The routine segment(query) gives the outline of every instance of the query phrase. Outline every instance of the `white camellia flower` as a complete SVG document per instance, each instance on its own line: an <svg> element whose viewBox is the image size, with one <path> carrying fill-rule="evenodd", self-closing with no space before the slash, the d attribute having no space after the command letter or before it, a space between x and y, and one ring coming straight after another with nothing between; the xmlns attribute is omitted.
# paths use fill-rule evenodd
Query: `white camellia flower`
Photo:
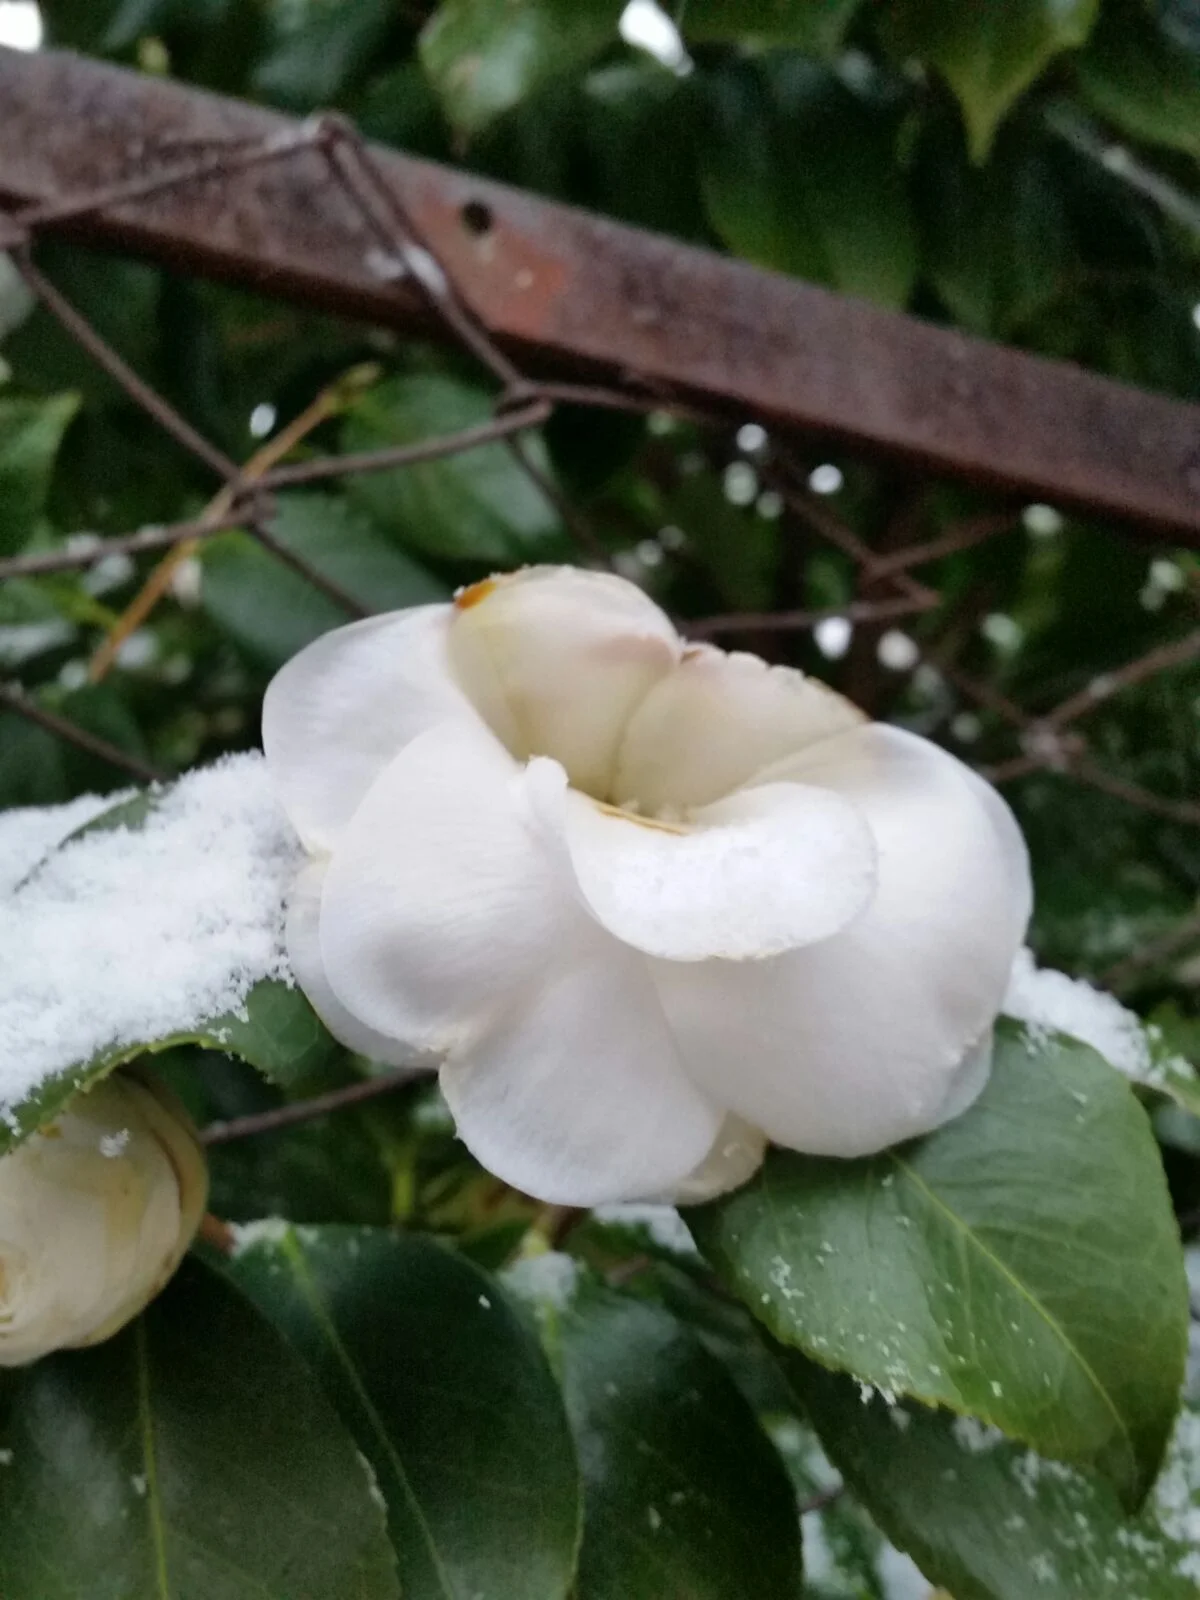
<svg viewBox="0 0 1200 1600"><path fill-rule="evenodd" d="M204 1156L184 1110L160 1084L117 1073L76 1098L52 1123L0 1159L0 1366L21 1366L57 1349L87 1346L112 1336L141 1310L169 1281L196 1233L207 1199L207 1170Z"/></svg>
<svg viewBox="0 0 1200 1600"><path fill-rule="evenodd" d="M287 664L270 685L264 709L264 749L280 798L311 857L289 905L288 946L299 981L332 1031L353 1049L396 1064L433 1051L460 1136L490 1171L545 1201L585 1205L650 1195L699 1200L746 1181L770 1140L804 1152L861 1156L937 1126L970 1105L989 1074L992 1028L1031 909L1025 843L1007 806L981 779L931 742L867 719L840 696L798 672L682 640L664 613L631 582L578 569L534 568L473 586L454 601L373 618L325 635Z"/></svg>

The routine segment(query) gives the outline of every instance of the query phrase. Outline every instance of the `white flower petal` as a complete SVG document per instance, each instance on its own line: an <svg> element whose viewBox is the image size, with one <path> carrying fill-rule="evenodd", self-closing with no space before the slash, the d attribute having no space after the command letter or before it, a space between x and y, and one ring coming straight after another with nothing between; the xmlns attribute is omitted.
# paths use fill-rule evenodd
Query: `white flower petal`
<svg viewBox="0 0 1200 1600"><path fill-rule="evenodd" d="M722 1123L712 1148L702 1163L662 1197L679 1206L701 1204L740 1187L752 1177L763 1161L767 1144L766 1135L736 1115L727 1115Z"/></svg>
<svg viewBox="0 0 1200 1600"><path fill-rule="evenodd" d="M446 720L474 720L477 715L450 671L446 642L452 606L437 604L375 617L323 635L287 663L274 677L264 699L262 725L264 752L283 807L309 851L329 850L375 778L411 739Z"/></svg>
<svg viewBox="0 0 1200 1600"><path fill-rule="evenodd" d="M537 992L521 997L478 1039L450 1056L440 1080L462 1139L485 1167L516 1188L550 1203L585 1206L639 1198L671 1189L701 1162L716 1137L723 1115L692 1085L682 1068L643 960L598 935L590 957L563 961L547 973Z"/></svg>
<svg viewBox="0 0 1200 1600"><path fill-rule="evenodd" d="M644 811L704 805L735 790L763 768L815 742L863 724L864 713L819 681L788 667L770 667L754 656L699 645L688 647L680 664L651 690L631 718L619 752L612 791L616 804L634 804Z"/></svg>
<svg viewBox="0 0 1200 1600"><path fill-rule="evenodd" d="M612 575L569 568L536 567L474 586L460 595L450 637L451 658L462 686L506 747L517 757L550 756L565 768L573 786L602 797L609 792L617 748L632 710L677 661L683 645L665 614L635 585Z"/></svg>
<svg viewBox="0 0 1200 1600"><path fill-rule="evenodd" d="M818 1154L861 1156L937 1126L983 1085L980 1044L999 1009L1028 903L1027 863L1015 859L1012 836L1000 831L973 775L939 748L894 728L873 724L817 746L805 757L769 771L835 787L865 812L879 851L877 894L863 916L833 938L768 962L699 970L672 963L654 963L655 978L689 1070L706 1091L786 1146Z"/></svg>
<svg viewBox="0 0 1200 1600"><path fill-rule="evenodd" d="M993 1060L995 1039L993 1028L989 1027L979 1041L971 1045L959 1063L949 1083L938 1120L938 1125L956 1118L968 1109L981 1094L989 1079Z"/></svg>
<svg viewBox="0 0 1200 1600"><path fill-rule="evenodd" d="M341 1004L328 981L321 956L319 925L322 892L329 860L322 858L311 862L297 875L288 897L286 935L289 960L300 987L327 1028L347 1048L371 1060L393 1066L418 1065L417 1051L369 1028Z"/></svg>
<svg viewBox="0 0 1200 1600"><path fill-rule="evenodd" d="M762 959L831 936L862 912L874 891L876 847L859 809L833 792L787 781L747 790L694 812L688 826L666 824L603 806L572 790L563 797L561 824L581 893L598 921L621 941L648 954L678 961Z"/></svg>
<svg viewBox="0 0 1200 1600"><path fill-rule="evenodd" d="M579 905L560 858L524 805L526 774L482 725L447 724L413 740L375 782L349 824L328 868L321 899L320 954L325 975L338 1003L368 1029L416 1049L443 1050L463 1040L577 939L594 937L592 925Z"/></svg>

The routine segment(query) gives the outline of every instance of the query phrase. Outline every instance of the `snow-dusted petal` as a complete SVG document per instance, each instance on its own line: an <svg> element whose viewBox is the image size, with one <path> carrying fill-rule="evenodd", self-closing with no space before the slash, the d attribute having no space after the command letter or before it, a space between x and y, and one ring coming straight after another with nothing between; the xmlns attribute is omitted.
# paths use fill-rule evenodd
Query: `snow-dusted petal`
<svg viewBox="0 0 1200 1600"><path fill-rule="evenodd" d="M321 898L320 955L326 979L340 1005L369 1029L417 1049L443 1050L473 1037L479 1026L557 958L569 954L575 940L594 933L559 858L525 804L526 774L481 724L446 724L414 739L377 779L346 828L329 866Z"/></svg>
<svg viewBox="0 0 1200 1600"><path fill-rule="evenodd" d="M647 811L702 805L728 794L766 766L823 739L863 724L864 714L826 685L791 668L768 665L755 656L698 645L688 647L679 665L650 691L630 720L617 759L612 798L619 804L633 804Z"/></svg>
<svg viewBox="0 0 1200 1600"><path fill-rule="evenodd" d="M320 951L319 921L322 891L328 864L327 859L321 858L310 862L298 875L289 892L287 908L286 937L289 959L297 981L314 1009L334 1037L351 1050L369 1059L395 1066L418 1065L417 1054L405 1044L370 1029L341 1004L328 981Z"/></svg>
<svg viewBox="0 0 1200 1600"><path fill-rule="evenodd" d="M726 1115L711 1149L702 1163L671 1189L665 1198L678 1205L700 1204L740 1187L752 1177L763 1161L767 1144L766 1135L736 1115Z"/></svg>
<svg viewBox="0 0 1200 1600"><path fill-rule="evenodd" d="M876 847L858 807L832 792L798 783L784 782L743 791L692 813L688 825L663 823L602 805L572 790L564 795L561 817L566 842L582 895L599 922L621 941L650 955L678 961L762 959L831 936L860 914L874 892Z"/></svg>
<svg viewBox="0 0 1200 1600"><path fill-rule="evenodd" d="M604 798L609 793L616 751L631 713L678 659L683 645L665 614L636 585L612 575L570 568L536 567L474 586L459 596L450 636L450 655L462 686L506 747L517 757L549 756L561 763L575 787Z"/></svg>
<svg viewBox="0 0 1200 1600"><path fill-rule="evenodd" d="M265 692L262 722L263 743L270 773L289 818L309 851L329 851L373 780L412 738L446 720L472 720L477 716L449 668L446 641L452 606L436 604L375 617L327 633L302 650L279 671Z"/></svg>
<svg viewBox="0 0 1200 1600"><path fill-rule="evenodd" d="M861 1156L937 1126L981 1089L987 1071L980 1044L1000 1007L1028 901L1027 864L1017 861L973 775L939 748L893 727L870 725L816 746L807 756L768 771L834 787L866 814L878 847L878 889L868 909L841 934L768 962L698 969L661 961L654 964L656 982L689 1070L703 1088L783 1145L818 1154Z"/></svg>
<svg viewBox="0 0 1200 1600"><path fill-rule="evenodd" d="M643 960L597 933L588 956L555 963L532 992L516 997L506 1012L474 1042L453 1053L442 1070L441 1083L461 1138L485 1167L515 1187L550 1203L583 1206L637 1198L670 1190L702 1161L717 1135L723 1115L691 1083L681 1064Z"/></svg>

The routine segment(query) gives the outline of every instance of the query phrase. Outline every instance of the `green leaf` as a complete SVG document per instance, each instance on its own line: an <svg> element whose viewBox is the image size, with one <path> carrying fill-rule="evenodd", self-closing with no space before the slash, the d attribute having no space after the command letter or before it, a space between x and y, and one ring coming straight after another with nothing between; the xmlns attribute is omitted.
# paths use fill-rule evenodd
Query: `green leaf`
<svg viewBox="0 0 1200 1600"><path fill-rule="evenodd" d="M263 979L249 989L240 1012L217 1016L158 1039L131 1042L102 1051L88 1061L74 1063L44 1080L26 1099L8 1107L0 1120L0 1155L13 1148L60 1112L70 1099L110 1073L144 1055L193 1044L240 1058L284 1090L305 1083L343 1054L343 1049L331 1036L301 991L278 979ZM89 834L121 827L138 829L153 811L160 791L148 790L126 797L71 834L62 844Z"/></svg>
<svg viewBox="0 0 1200 1600"><path fill-rule="evenodd" d="M701 157L703 191L711 222L727 245L744 259L892 306L903 305L911 291L917 267L915 228L902 177L894 158L894 118L853 94L832 72L798 55L782 54L728 62L708 79L709 126Z"/></svg>
<svg viewBox="0 0 1200 1600"><path fill-rule="evenodd" d="M468 1262L421 1237L364 1228L273 1229L240 1253L230 1267L238 1281L285 1332L313 1367L372 1466L385 1499L406 1600L454 1600L485 1593L489 1600L562 1600L571 1582L577 1542L580 1489L565 1415L542 1352L493 1279Z"/></svg>
<svg viewBox="0 0 1200 1600"><path fill-rule="evenodd" d="M548 80L586 65L609 44L615 44L624 0L509 0L502 6L491 0L443 0L420 34L419 51L423 67L440 96L450 121L464 133L476 133Z"/></svg>
<svg viewBox="0 0 1200 1600"><path fill-rule="evenodd" d="M267 1320L209 1269L192 1260L136 1323L95 1350L59 1354L8 1376L0 1389L0 1429L5 1463L0 1472L0 1589L6 1600L295 1600L398 1600L400 1592L378 1496L349 1435L312 1376Z"/></svg>
<svg viewBox="0 0 1200 1600"><path fill-rule="evenodd" d="M1012 0L979 6L931 4L926 0L897 0L888 13L889 30L894 49L938 69L955 93L964 115L972 159L981 163L989 153L997 127L1016 100L1035 81L1058 53L1085 43L1099 13L1099 0Z"/></svg>
<svg viewBox="0 0 1200 1600"><path fill-rule="evenodd" d="M438 557L507 565L534 558L559 531L558 518L552 506L502 442L493 442L452 457L354 478L349 493L372 516L379 527L403 543ZM484 423L492 418L491 402L485 391L445 375L414 375L394 378L374 387L354 403L342 431L345 451L371 450L409 444ZM526 434L525 445L542 470L550 471L541 438Z"/></svg>
<svg viewBox="0 0 1200 1600"><path fill-rule="evenodd" d="M1079 87L1092 108L1134 138L1178 150L1200 159L1200 53L1177 44L1146 5L1110 3L1078 65Z"/></svg>
<svg viewBox="0 0 1200 1600"><path fill-rule="evenodd" d="M346 610L248 535L238 532L211 541L203 551L202 601L209 616L250 654L274 669L319 635L347 622ZM284 545L371 610L380 612L447 598L447 590L414 561L383 538L343 496L332 494L281 495L271 532Z"/></svg>
<svg viewBox="0 0 1200 1600"><path fill-rule="evenodd" d="M578 1600L660 1600L669 1595L695 1600L744 1600L752 1579L753 1600L793 1600L800 1586L800 1549L794 1496L781 1461L728 1373L688 1330L665 1310L585 1281L558 1320L553 1343L584 1478L585 1520L577 1590Z"/></svg>
<svg viewBox="0 0 1200 1600"><path fill-rule="evenodd" d="M611 1290L567 1255L554 1254L519 1261L506 1279L534 1314L562 1388L584 1478L584 1540L579 1558L577 1600L660 1600L670 1594L693 1600L740 1600L753 1589L755 1600L793 1600L801 1583L796 1500L782 1462L724 1365L667 1309Z"/></svg>
<svg viewBox="0 0 1200 1600"><path fill-rule="evenodd" d="M890 1539L914 1558L925 1574L960 1600L1107 1600L1194 1600L1200 1556L1165 1532L1153 1505L1137 1519L1126 1519L1108 1485L1059 1462L1046 1460L970 1419L954 1418L913 1405L891 1408L876 1396L864 1403L852 1381L828 1372L793 1352L780 1352L780 1360L832 1460ZM1163 1480L1177 1500L1172 1480L1189 1476L1183 1446L1199 1419L1193 1417L1181 1427Z"/></svg>
<svg viewBox="0 0 1200 1600"><path fill-rule="evenodd" d="M701 42L725 40L763 45L789 46L825 57L833 56L840 46L846 29L863 0L688 0L688 5L673 10L689 41Z"/></svg>
<svg viewBox="0 0 1200 1600"><path fill-rule="evenodd" d="M753 1184L693 1215L698 1241L724 1277L778 1338L888 1394L906 1395L980 1418L1047 1455L1102 1470L1126 1502L1137 1502L1158 1469L1175 1410L1187 1338L1186 1294L1178 1234L1153 1135L1129 1084L1088 1047L1058 1035L1035 1041L1014 1024L1003 1022L990 1085L971 1111L924 1139L859 1162L824 1160L775 1151Z"/></svg>
<svg viewBox="0 0 1200 1600"><path fill-rule="evenodd" d="M1200 1031L1200 1025L1194 1022L1175 1028L1168 1026L1168 1022L1177 1012L1174 1007L1161 1007L1158 1017L1150 1020L1145 1027L1150 1066L1141 1080L1146 1086L1163 1095L1194 1116L1200 1116L1200 1074L1193 1062L1180 1052L1179 1039L1185 1028L1191 1035Z"/></svg>
<svg viewBox="0 0 1200 1600"><path fill-rule="evenodd" d="M79 406L78 396L66 394L42 400L20 398L0 399L0 554L7 555L20 551L30 538L43 511L54 463L64 435Z"/></svg>
<svg viewBox="0 0 1200 1600"><path fill-rule="evenodd" d="M223 1052L249 1063L282 1088L302 1081L320 1070L341 1053L341 1047L332 1038L300 990L275 979L265 979L251 988L244 1003L244 1015L228 1014L156 1040L139 1041L104 1051L86 1062L76 1063L42 1082L33 1094L7 1109L0 1121L0 1156L15 1147L59 1113L71 1099L118 1068L144 1056L188 1044Z"/></svg>
<svg viewBox="0 0 1200 1600"><path fill-rule="evenodd" d="M395 0L356 0L351 4L308 3L299 13L297 21L257 64L253 76L254 87L265 99L303 112L339 101L364 71L385 42L395 19ZM284 8L274 8L276 17Z"/></svg>
<svg viewBox="0 0 1200 1600"><path fill-rule="evenodd" d="M916 205L921 224L924 270L956 321L973 332L1001 339L1011 336L1057 298L1073 265L1071 230L1053 160L1054 151L1029 128L1014 126L1003 131L995 158L982 168L969 164L959 130L947 117L930 127L916 162Z"/></svg>

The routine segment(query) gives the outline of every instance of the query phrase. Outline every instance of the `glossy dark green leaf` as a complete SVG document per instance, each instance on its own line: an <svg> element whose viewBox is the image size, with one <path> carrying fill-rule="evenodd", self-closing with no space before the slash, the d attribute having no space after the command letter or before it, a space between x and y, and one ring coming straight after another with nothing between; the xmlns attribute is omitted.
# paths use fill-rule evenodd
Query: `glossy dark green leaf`
<svg viewBox="0 0 1200 1600"><path fill-rule="evenodd" d="M1168 1519L1178 1530L1187 1514L1196 1467L1194 1446L1181 1434L1169 1457L1163 1484L1169 1492L1136 1519L1126 1518L1106 1483L1010 1442L970 1418L955 1418L911 1404L891 1408L877 1396L864 1402L852 1380L828 1372L790 1351L780 1357L829 1455L889 1538L913 1557L926 1575L961 1600L1148 1600L1187 1600L1195 1595L1200 1555L1163 1529L1162 1502L1169 1498ZM1184 1424L1190 1442L1197 1418Z"/></svg>
<svg viewBox="0 0 1200 1600"><path fill-rule="evenodd" d="M784 54L726 62L708 81L709 123L702 151L702 186L711 221L725 243L744 259L890 305L904 304L917 270L916 236L908 198L895 159L893 115L855 96L832 72L798 55Z"/></svg>
<svg viewBox="0 0 1200 1600"><path fill-rule="evenodd" d="M754 1600L793 1600L800 1584L800 1553L795 1498L782 1463L728 1372L687 1327L662 1307L608 1289L559 1256L526 1262L514 1269L514 1281L534 1309L560 1379L583 1474L585 1515L576 1600L742 1600L752 1573Z"/></svg>
<svg viewBox="0 0 1200 1600"><path fill-rule="evenodd" d="M1078 64L1080 88L1092 108L1134 138L1177 149L1200 159L1200 52L1183 47L1156 18L1151 7L1118 1L1106 6L1100 25Z"/></svg>
<svg viewBox="0 0 1200 1600"><path fill-rule="evenodd" d="M123 0L112 19L102 41L102 48L107 51L118 51L129 47L145 36L169 33L181 25L215 26L230 8L231 0Z"/></svg>
<svg viewBox="0 0 1200 1600"><path fill-rule="evenodd" d="M617 26L625 0L512 0L499 7L490 0L443 0L421 33L419 46L422 65L439 94L451 123L468 134L476 132L516 105L547 80L585 65L617 37Z"/></svg>
<svg viewBox="0 0 1200 1600"><path fill-rule="evenodd" d="M68 394L46 399L0 398L0 554L13 554L23 547L35 529L44 507L54 463L64 435L78 408L78 397Z"/></svg>
<svg viewBox="0 0 1200 1600"><path fill-rule="evenodd" d="M337 103L347 93L383 44L395 19L394 0L356 0L348 5L309 4L296 12L296 22L275 41L254 69L254 85L258 92L273 103L303 111Z"/></svg>
<svg viewBox="0 0 1200 1600"><path fill-rule="evenodd" d="M438 557L507 565L534 558L559 531L558 515L503 442L493 442L449 458L353 478L349 491L355 503L366 510L380 528L404 544ZM483 390L446 375L416 375L394 378L374 387L353 404L342 432L346 451L371 450L410 444L485 423L492 416L490 399ZM549 468L540 437L525 435L526 447L541 468Z"/></svg>
<svg viewBox="0 0 1200 1600"><path fill-rule="evenodd" d="M832 56L842 42L846 28L862 4L862 0L691 0L676 12L687 40L699 42L715 40L789 46L823 56Z"/></svg>
<svg viewBox="0 0 1200 1600"><path fill-rule="evenodd" d="M947 127L949 117L932 126L920 147L915 172L916 204L921 227L924 270L957 323L981 335L1009 338L1064 291L1073 262L1070 222L1053 161L1054 151L1028 127L1004 129L994 159L981 168L970 163L958 129Z"/></svg>
<svg viewBox="0 0 1200 1600"><path fill-rule="evenodd" d="M1126 1502L1135 1502L1153 1479L1169 1434L1182 1374L1187 1331L1186 1299L1178 1234L1150 1125L1129 1084L1086 1046L1056 1035L1035 1040L1016 1025L1001 1025L992 1080L974 1108L933 1135L868 1160L845 1162L774 1152L750 1186L692 1215L701 1245L727 1281L780 1339L888 1394L909 1396L981 1418L1046 1454L1103 1471Z"/></svg>
<svg viewBox="0 0 1200 1600"><path fill-rule="evenodd" d="M938 70L952 88L963 110L972 158L980 162L988 155L997 126L1015 101L1031 85L1058 53L1084 44L1099 14L1099 0L1006 0L1000 5L929 4L927 0L899 0L889 8L888 23L895 50Z"/></svg>
<svg viewBox="0 0 1200 1600"><path fill-rule="evenodd" d="M400 1600L396 1568L376 1490L350 1436L315 1380L278 1332L239 1293L197 1262L188 1262L165 1294L118 1337L90 1351L63 1353L6 1377L0 1388L0 1592L8 1600L289 1600Z"/></svg>
<svg viewBox="0 0 1200 1600"><path fill-rule="evenodd" d="M202 602L212 619L250 654L276 668L319 635L352 619L338 603L247 534L233 533L212 541L203 554ZM339 494L282 495L271 532L283 545L372 611L385 611L447 598L445 587L376 531L367 518Z"/></svg>
<svg viewBox="0 0 1200 1600"><path fill-rule="evenodd" d="M54 1117L75 1095L137 1057L189 1044L226 1053L244 1060L282 1087L305 1080L342 1052L299 989L269 978L253 987L246 996L243 1015L227 1014L159 1039L134 1042L101 1052L87 1062L76 1063L42 1082L34 1093L8 1109L0 1124L0 1156Z"/></svg>
<svg viewBox="0 0 1200 1600"><path fill-rule="evenodd" d="M406 1600L457 1600L483 1593L490 1600L563 1600L570 1586L578 1536L579 1484L568 1427L551 1373L535 1338L488 1274L425 1238L365 1228L271 1229L241 1251L230 1270L309 1361L372 1466L387 1506Z"/></svg>

